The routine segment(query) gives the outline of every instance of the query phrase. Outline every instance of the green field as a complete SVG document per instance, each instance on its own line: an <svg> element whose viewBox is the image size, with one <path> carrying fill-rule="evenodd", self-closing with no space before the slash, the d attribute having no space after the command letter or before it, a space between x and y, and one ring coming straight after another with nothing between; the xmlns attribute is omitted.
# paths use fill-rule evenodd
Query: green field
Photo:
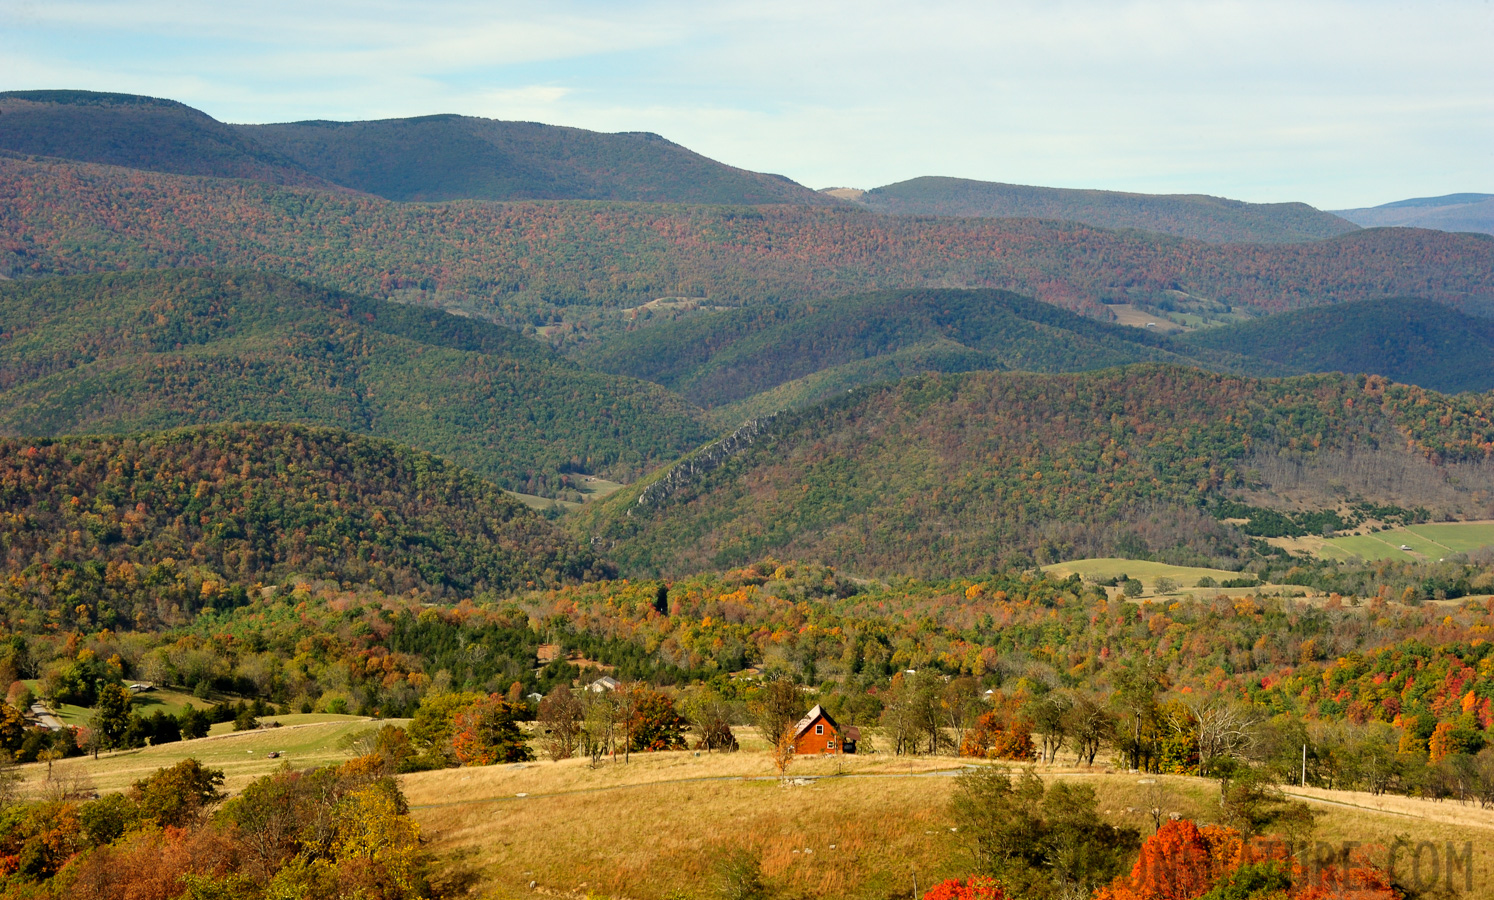
<svg viewBox="0 0 1494 900"><path fill-rule="evenodd" d="M212 706L212 701L199 699L187 693L166 689L158 689L133 696L133 710L147 717L157 711L176 716L190 706L204 709ZM93 714L93 709L69 704L52 704L51 707L59 720L68 725L77 726L87 726ZM25 683L38 697L42 693L40 681L28 679Z"/></svg>
<svg viewBox="0 0 1494 900"><path fill-rule="evenodd" d="M1043 571L1062 577L1077 573L1087 580L1095 579L1108 580L1123 574L1141 581L1147 594L1154 594L1158 578L1170 578L1182 589L1192 589L1202 577L1212 577L1216 582L1243 577L1241 573L1225 570L1197 567L1176 566L1158 562L1117 558L1098 558L1063 562L1043 567Z"/></svg>
<svg viewBox="0 0 1494 900"><path fill-rule="evenodd" d="M373 720L352 716L310 715L267 716L262 722L280 721L284 727L232 733L232 723L223 723L207 738L102 754L96 761L89 756L55 762L53 772L60 775L57 767L85 773L99 792L121 791L135 781L188 757L226 772L228 790L238 790L254 778L268 774L286 763L298 769L344 762L350 757L337 746L342 736L374 726ZM40 791L48 774L46 763L18 766L25 790ZM408 720L385 720L403 726ZM270 752L279 754L271 760Z"/></svg>
<svg viewBox="0 0 1494 900"><path fill-rule="evenodd" d="M1458 553L1465 553L1488 547L1494 547L1494 523L1486 522L1428 524L1396 528L1372 534L1333 538L1326 541L1320 555L1330 558L1345 559L1356 556L1369 561L1381 559L1412 560L1436 560ZM1400 546L1410 547L1410 551L1401 551Z"/></svg>
<svg viewBox="0 0 1494 900"><path fill-rule="evenodd" d="M582 502L555 499L509 490L504 492L532 509L547 510L554 506L567 510L578 508L587 503L601 500L622 488L624 484L586 475L586 480L580 484L579 489L584 498Z"/></svg>

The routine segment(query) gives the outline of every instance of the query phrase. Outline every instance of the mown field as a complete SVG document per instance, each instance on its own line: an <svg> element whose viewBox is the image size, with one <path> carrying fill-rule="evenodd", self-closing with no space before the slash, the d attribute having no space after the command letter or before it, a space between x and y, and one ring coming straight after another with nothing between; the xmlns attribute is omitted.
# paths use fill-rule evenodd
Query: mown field
<svg viewBox="0 0 1494 900"><path fill-rule="evenodd" d="M1370 534L1345 536L1325 540L1318 554L1327 558L1346 559L1358 557L1370 562L1379 559L1434 561L1460 553L1468 553L1494 546L1494 522L1466 522L1429 524L1401 527ZM1411 549L1401 550L1402 545Z"/></svg>
<svg viewBox="0 0 1494 900"><path fill-rule="evenodd" d="M239 790L248 782L288 764L299 769L345 762L349 756L337 744L343 736L369 728L371 720L360 717L317 714L294 715L262 717L261 723L281 722L282 727L232 732L233 723L218 723L208 738L100 754L99 758L83 757L53 763L53 777L86 777L98 792L121 791L160 768L169 766L189 756L208 766L224 770L229 791ZM24 793L41 793L49 773L46 762L18 766ZM401 725L405 720L389 720ZM279 755L270 759L271 751Z"/></svg>

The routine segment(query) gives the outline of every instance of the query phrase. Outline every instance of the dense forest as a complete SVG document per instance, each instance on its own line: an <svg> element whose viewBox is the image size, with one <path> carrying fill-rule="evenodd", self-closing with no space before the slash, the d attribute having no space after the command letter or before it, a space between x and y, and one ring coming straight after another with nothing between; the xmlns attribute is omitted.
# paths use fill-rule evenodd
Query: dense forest
<svg viewBox="0 0 1494 900"><path fill-rule="evenodd" d="M1390 298L1337 305L1332 308L1294 311L1258 320L1195 332L1175 339L1183 347L1231 352L1305 370L1370 373L1444 392L1494 390L1494 322L1457 311L1441 304L1414 298Z"/></svg>
<svg viewBox="0 0 1494 900"><path fill-rule="evenodd" d="M812 408L757 421L580 514L572 526L628 570L671 573L717 569L771 554L822 561L867 574L943 575L992 569L1009 560L1151 555L1172 563L1232 565L1242 552L1243 536L1207 513L1208 504L1234 491L1271 492L1263 481L1264 462L1290 458L1308 463L1355 451L1374 460L1376 469L1421 470L1455 493L1443 512L1479 519L1490 513L1488 457L1494 433L1486 395L1445 396L1373 377L1309 376L1261 381L1163 365L1142 365L1078 375L987 373L922 376L856 390ZM1321 477L1315 499L1320 508L1339 504ZM1450 480L1438 465L1464 465Z"/></svg>
<svg viewBox="0 0 1494 900"><path fill-rule="evenodd" d="M595 576L608 570L595 556L491 484L438 458L385 442L327 429L256 424L206 427L127 437L0 440L0 541L7 571L0 607L9 628L36 630L79 627L142 628L190 622L200 610L242 605L256 584L297 576L370 586L379 590L471 593Z"/></svg>
<svg viewBox="0 0 1494 900"><path fill-rule="evenodd" d="M321 289L274 276L243 272L172 270L0 283L0 433L34 435L145 430L213 422L285 421L324 425L389 438L448 457L518 491L554 495L570 470L630 479L696 446L711 433L691 406L653 385L583 369L517 333L479 320Z"/></svg>
<svg viewBox="0 0 1494 900"><path fill-rule="evenodd" d="M1265 374L1287 374L1280 365L1201 348L1189 357L1156 332L1104 323L1006 291L927 290L886 292L772 305L700 315L638 328L576 355L588 367L656 382L707 408L732 404L773 389L785 407L803 405L859 385L933 371L1018 370L1036 372L1082 371L1142 362L1170 362Z"/></svg>
<svg viewBox="0 0 1494 900"><path fill-rule="evenodd" d="M1247 242L1268 243L1316 240L1354 231L1356 224L1302 203L1258 204L1201 195L1151 195L1098 190L1059 189L978 181L946 177L921 177L869 190L855 201L883 214L1004 218L1035 218L1074 221L1111 229L1137 229L1214 242Z"/></svg>
<svg viewBox="0 0 1494 900"><path fill-rule="evenodd" d="M229 265L265 270L379 297L398 296L475 311L509 324L542 325L560 318L566 308L629 307L660 297L702 297L727 305L842 295L865 290L935 286L1007 288L1076 311L1108 316L1102 300L1173 289L1260 312L1374 297L1411 295L1460 302L1494 297L1494 241L1475 236L1413 230L1368 230L1312 243L1279 245L1217 245L1139 232L1113 232L1073 223L879 216L862 210L802 207L696 207L585 202L394 204L379 198L251 182L185 177L74 163L0 158L0 273L15 277L178 266Z"/></svg>

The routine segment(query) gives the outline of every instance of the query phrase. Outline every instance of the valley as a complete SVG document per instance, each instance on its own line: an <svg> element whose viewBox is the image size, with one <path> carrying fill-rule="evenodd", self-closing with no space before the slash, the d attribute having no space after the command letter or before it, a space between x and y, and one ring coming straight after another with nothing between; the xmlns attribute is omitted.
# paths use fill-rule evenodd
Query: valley
<svg viewBox="0 0 1494 900"><path fill-rule="evenodd" d="M2 900L450 900L457 897L1018 900L1472 900L1494 877L1494 452L1494 242L1484 235L1350 218L1301 203L1037 187L938 176L828 192L711 159L664 137L457 115L233 124L172 100L84 91L0 92L0 828ZM1428 841L1458 873L1429 886L1394 856ZM1482 196L1390 205L1441 216Z"/></svg>

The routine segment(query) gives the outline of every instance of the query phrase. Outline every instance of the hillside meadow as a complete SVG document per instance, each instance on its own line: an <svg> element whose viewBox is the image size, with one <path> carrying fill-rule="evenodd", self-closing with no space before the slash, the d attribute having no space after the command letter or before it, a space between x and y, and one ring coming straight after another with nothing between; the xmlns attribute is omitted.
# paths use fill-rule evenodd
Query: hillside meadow
<svg viewBox="0 0 1494 900"><path fill-rule="evenodd" d="M952 824L948 806L955 775L970 763L955 758L874 756L796 762L790 769L791 784L781 785L765 752L707 756L680 753L636 754L630 763L610 762L593 771L583 760L417 774L401 779L416 818L437 855L444 879L489 898L532 896L535 890L553 895L657 898L711 896L717 861L744 845L760 853L765 880L776 896L908 897L916 876L921 892L944 878L964 876L971 866L968 847ZM1305 799L1319 815L1314 837L1324 841L1388 845L1404 834L1442 846L1472 841L1476 891L1451 896L1478 897L1494 873L1494 813L1469 806L1310 789L1291 793ZM1057 769L1036 769L1047 780L1074 780L1095 789L1104 819L1151 833L1151 822L1143 810L1159 802L1165 812L1207 822L1218 816L1218 782L1182 776L1141 776L1106 770ZM646 835L633 825L648 822Z"/></svg>

